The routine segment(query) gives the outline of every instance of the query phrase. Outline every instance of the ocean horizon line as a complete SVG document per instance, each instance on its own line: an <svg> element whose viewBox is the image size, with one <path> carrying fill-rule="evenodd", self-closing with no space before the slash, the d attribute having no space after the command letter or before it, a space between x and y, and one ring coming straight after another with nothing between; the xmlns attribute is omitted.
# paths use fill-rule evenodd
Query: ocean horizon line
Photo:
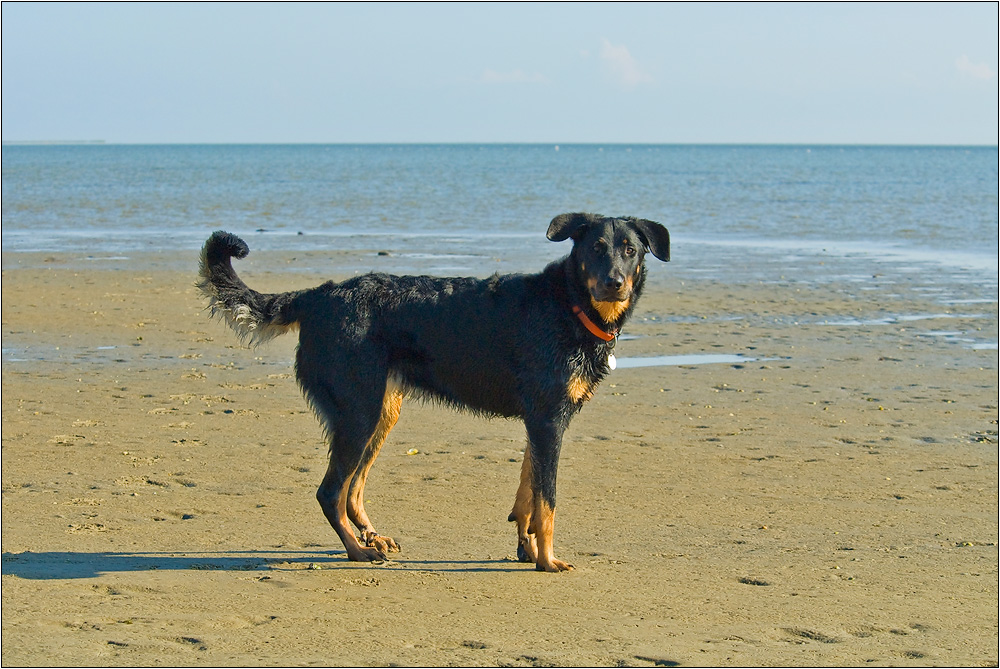
<svg viewBox="0 0 1000 669"><path fill-rule="evenodd" d="M360 142L316 141L289 142L283 141L236 142L232 141L204 142L133 142L98 139L20 140L4 140L0 141L1 146L76 146L127 147L262 147L266 146L283 147L299 146L304 147L328 146L333 147L494 147L601 147L605 146L622 147L649 147L764 148L918 148L997 149L999 144L925 143L891 142L883 143L855 142L668 142L586 141L582 142L538 141L364 141Z"/></svg>

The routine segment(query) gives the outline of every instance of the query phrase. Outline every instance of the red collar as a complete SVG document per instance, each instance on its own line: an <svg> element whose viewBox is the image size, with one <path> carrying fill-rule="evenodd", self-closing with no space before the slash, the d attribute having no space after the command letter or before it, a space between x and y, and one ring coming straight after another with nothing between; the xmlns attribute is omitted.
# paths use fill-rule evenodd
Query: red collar
<svg viewBox="0 0 1000 669"><path fill-rule="evenodd" d="M573 313L577 316L580 321L592 334L606 342L611 342L617 337L618 333L617 329L610 333L602 329L593 322L586 314L581 307L573 304L572 309Z"/></svg>

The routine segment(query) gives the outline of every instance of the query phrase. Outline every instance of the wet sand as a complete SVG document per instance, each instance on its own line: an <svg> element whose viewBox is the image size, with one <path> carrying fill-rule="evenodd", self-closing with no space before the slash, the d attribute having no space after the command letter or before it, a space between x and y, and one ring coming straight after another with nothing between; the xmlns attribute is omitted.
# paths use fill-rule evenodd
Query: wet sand
<svg viewBox="0 0 1000 669"><path fill-rule="evenodd" d="M408 402L369 479L367 508L379 530L398 539L403 551L383 566L349 563L313 497L325 467L326 446L292 378L293 335L254 350L243 348L223 325L208 319L190 273L174 271L163 257L98 264L24 254L3 258L2 529L2 662L9 665L498 665L502 666L887 665L996 666L998 661L997 442L997 350L965 344L953 331L981 343L997 341L997 303L949 308L905 292L861 291L851 284L732 284L674 279L667 264L650 268L650 285L617 350L619 358L666 356L677 365L617 369L572 424L563 446L555 537L557 557L576 564L575 572L545 575L515 561L515 529L506 521L518 479L525 434L519 422L483 420L436 406ZM289 273L293 254L256 253L238 268L252 287L267 292L312 286L337 274ZM724 354L757 359L699 364L675 356Z"/></svg>

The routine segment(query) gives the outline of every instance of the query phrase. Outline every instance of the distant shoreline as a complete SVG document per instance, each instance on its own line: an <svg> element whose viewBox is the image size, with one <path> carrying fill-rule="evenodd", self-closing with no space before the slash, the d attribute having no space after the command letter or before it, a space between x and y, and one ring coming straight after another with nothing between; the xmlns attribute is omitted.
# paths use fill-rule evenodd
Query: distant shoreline
<svg viewBox="0 0 1000 669"><path fill-rule="evenodd" d="M2 140L2 146L48 146L85 145L135 147L155 146L172 147L202 146L209 147L259 147L263 146L284 147L292 146L311 147L318 146L341 147L532 147L550 148L557 151L561 148L629 148L633 147L666 148L672 147L737 148L839 149L854 148L905 149L909 148L930 149L974 149L997 150L998 144L839 143L697 142L492 142L376 142L186 142L124 142L101 140Z"/></svg>
<svg viewBox="0 0 1000 669"><path fill-rule="evenodd" d="M106 140L2 140L2 146L35 146L58 145L102 145L107 144Z"/></svg>

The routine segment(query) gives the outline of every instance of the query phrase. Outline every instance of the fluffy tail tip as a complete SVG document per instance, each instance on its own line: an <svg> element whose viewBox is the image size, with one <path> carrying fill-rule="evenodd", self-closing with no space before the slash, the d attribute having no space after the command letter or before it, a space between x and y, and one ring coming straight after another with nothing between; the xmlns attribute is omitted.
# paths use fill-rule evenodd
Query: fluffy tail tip
<svg viewBox="0 0 1000 669"><path fill-rule="evenodd" d="M239 259L245 258L249 253L249 248L245 241L233 234L225 231L220 230L213 233L206 243L205 248L206 256L211 260L232 257Z"/></svg>

